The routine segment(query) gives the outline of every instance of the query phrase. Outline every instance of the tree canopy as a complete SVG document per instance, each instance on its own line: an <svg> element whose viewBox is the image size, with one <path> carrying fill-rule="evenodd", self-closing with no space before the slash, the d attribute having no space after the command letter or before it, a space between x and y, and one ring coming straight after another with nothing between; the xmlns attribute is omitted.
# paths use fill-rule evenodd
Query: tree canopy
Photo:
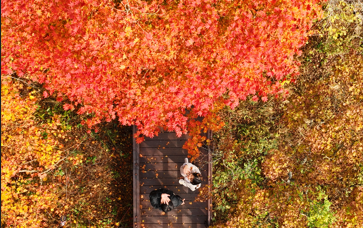
<svg viewBox="0 0 363 228"><path fill-rule="evenodd" d="M297 0L279 0L217 1L213 0L147 1L134 0L126 1L99 0L31 1L6 0L1 2L2 34L2 74L16 74L21 77L26 77L43 84L46 89L44 96L54 95L60 101L66 98L69 102L63 107L67 109L76 109L79 114L93 114L84 124L93 127L104 120L109 121L118 118L123 125L137 124L139 131L136 135L155 136L161 126L168 130L176 131L178 135L190 133L189 119L199 116L205 117L204 126L213 129L221 126L215 117L215 112L226 105L233 108L250 95L254 101L260 100L266 101L269 95L284 93L280 86L284 81L293 79L297 74L298 63L293 59L294 55L301 55L299 48L304 44L313 21L321 16L321 8L318 0L301 1ZM201 122L192 122L193 127Z"/></svg>

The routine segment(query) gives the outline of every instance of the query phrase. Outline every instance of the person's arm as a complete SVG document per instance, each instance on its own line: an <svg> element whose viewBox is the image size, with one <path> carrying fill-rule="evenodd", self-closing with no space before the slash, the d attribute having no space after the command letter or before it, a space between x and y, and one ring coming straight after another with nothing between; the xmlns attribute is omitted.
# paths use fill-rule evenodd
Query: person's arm
<svg viewBox="0 0 363 228"><path fill-rule="evenodd" d="M184 179L187 183L191 183L187 175Z"/></svg>
<svg viewBox="0 0 363 228"><path fill-rule="evenodd" d="M186 167L191 167L187 165L189 164L188 159L189 158L185 158L185 161L183 165L181 166L180 170L181 174L183 177L187 177L189 170L187 171L185 171Z"/></svg>
<svg viewBox="0 0 363 228"><path fill-rule="evenodd" d="M150 194L149 196L151 205L154 207L152 208L160 209L161 211L160 203L161 199L161 195L162 193L160 189L158 190L153 190Z"/></svg>
<svg viewBox="0 0 363 228"><path fill-rule="evenodd" d="M187 176L185 172L184 171L184 167L188 164L184 163L180 168L180 172L183 177L185 178Z"/></svg>
<svg viewBox="0 0 363 228"><path fill-rule="evenodd" d="M184 179L180 179L179 182L180 184L185 186L192 190L193 191L195 191L197 189L197 185L194 185L189 182L185 181Z"/></svg>

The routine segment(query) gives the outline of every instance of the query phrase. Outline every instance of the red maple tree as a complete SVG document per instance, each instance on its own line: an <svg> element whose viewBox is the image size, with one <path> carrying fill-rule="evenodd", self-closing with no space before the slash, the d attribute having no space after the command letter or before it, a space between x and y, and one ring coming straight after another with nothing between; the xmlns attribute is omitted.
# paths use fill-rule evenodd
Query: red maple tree
<svg viewBox="0 0 363 228"><path fill-rule="evenodd" d="M284 92L281 88L281 83L296 76L299 63L294 60L294 55L301 55L299 49L305 42L313 20L321 17L321 7L318 0L255 0L239 1L225 0L221 1L211 0L150 1L132 0L123 1L113 0L50 0L46 1L30 0L3 0L1 4L1 27L2 31L1 70L3 74L15 73L21 77L26 77L43 84L46 89L45 97L56 93L57 100L68 99L65 109L77 109L79 114L86 113L94 115L85 124L92 128L102 121L110 121L117 118L124 125L136 124L139 130L136 136L144 135L152 137L159 132L158 125L175 132L179 135L194 132L200 134L195 130L216 129L222 125L216 117L216 112L226 105L233 108L250 95L253 101L266 101L269 95L276 95ZM185 146L192 151L203 138L195 137ZM188 121L198 116L204 117L203 122Z"/></svg>

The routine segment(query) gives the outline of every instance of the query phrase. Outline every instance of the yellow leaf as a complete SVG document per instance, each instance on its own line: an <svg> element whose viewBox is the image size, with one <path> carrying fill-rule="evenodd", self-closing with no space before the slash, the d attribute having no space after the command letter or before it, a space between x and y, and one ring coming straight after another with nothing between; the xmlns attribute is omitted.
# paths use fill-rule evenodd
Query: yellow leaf
<svg viewBox="0 0 363 228"><path fill-rule="evenodd" d="M126 27L125 32L126 32L126 36L129 36L130 35L132 30L131 31L131 27L127 26L129 27Z"/></svg>

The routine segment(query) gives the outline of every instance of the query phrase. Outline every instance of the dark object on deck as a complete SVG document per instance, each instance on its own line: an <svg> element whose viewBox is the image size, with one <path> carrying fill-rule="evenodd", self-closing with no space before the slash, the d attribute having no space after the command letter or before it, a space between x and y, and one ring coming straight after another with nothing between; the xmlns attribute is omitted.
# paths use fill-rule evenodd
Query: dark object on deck
<svg viewBox="0 0 363 228"><path fill-rule="evenodd" d="M184 162L184 158L188 155L187 150L182 149L183 145L188 138L185 134L179 139L174 132L160 133L158 137L150 138L145 137L145 141L140 144L135 143L135 137L133 140L134 149L133 166L133 190L134 188L133 202L134 228L149 227L192 227L190 228L208 227L211 222L211 198L203 202L194 202L198 195L200 190L192 191L185 187L179 184L180 172L180 167ZM161 188L166 188L171 190L182 198L185 198L185 204L178 207L172 210L166 214L159 210L154 209L150 204L149 195L152 191ZM211 186L212 176L212 160L210 148L200 148L200 155L195 161L200 169L203 179L202 186ZM209 130L206 135L208 139L212 138ZM208 192L204 193L210 195L210 187ZM135 125L132 132L136 132Z"/></svg>
<svg viewBox="0 0 363 228"><path fill-rule="evenodd" d="M149 198L151 205L156 209L162 210L162 211L166 212L171 210L181 205L183 202L182 198L178 195L175 195L172 191L164 188L159 188L161 189L151 191ZM169 205L165 204L161 204L162 194L164 194L164 193L169 195L169 199L170 199ZM166 207L169 206L171 207Z"/></svg>

